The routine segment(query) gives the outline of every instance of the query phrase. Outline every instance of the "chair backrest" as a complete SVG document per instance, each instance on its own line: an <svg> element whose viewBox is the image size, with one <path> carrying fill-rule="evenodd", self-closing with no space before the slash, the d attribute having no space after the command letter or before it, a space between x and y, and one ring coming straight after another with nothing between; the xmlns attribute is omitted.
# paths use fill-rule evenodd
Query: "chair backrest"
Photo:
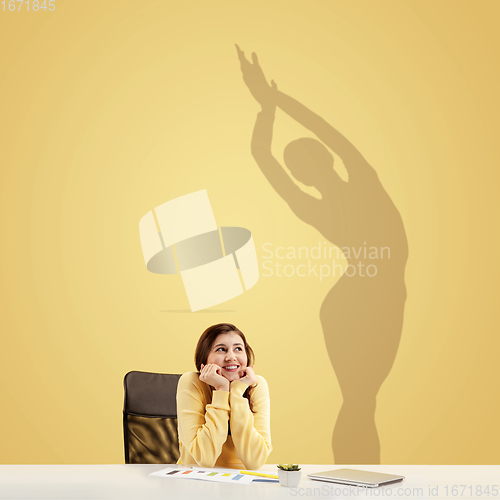
<svg viewBox="0 0 500 500"><path fill-rule="evenodd" d="M176 463L180 455L179 451L177 421L176 395L178 382L181 375L175 374L166 374L131 371L124 376L124 398L123 421L125 456L125 464L171 464Z"/></svg>

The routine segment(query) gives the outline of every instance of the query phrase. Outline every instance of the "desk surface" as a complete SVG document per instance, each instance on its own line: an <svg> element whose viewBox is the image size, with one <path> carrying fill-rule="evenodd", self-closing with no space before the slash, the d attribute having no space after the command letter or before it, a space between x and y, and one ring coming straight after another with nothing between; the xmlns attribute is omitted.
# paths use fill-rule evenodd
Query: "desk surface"
<svg viewBox="0 0 500 500"><path fill-rule="evenodd" d="M254 500L258 498L273 499L288 499L292 497L317 498L342 498L371 499L393 497L400 499L451 499L455 500L476 499L485 500L500 499L500 466L483 466L365 465L302 465L302 477L298 489L283 488L277 483L253 483L249 485L238 485L148 476L152 472L163 469L167 465L0 465L0 499L111 499L129 500L148 499L197 500L221 499ZM308 480L306 474L338 468L354 468L402 475L406 478L403 482L371 490L358 490L337 484ZM265 465L261 471L276 471L275 465Z"/></svg>

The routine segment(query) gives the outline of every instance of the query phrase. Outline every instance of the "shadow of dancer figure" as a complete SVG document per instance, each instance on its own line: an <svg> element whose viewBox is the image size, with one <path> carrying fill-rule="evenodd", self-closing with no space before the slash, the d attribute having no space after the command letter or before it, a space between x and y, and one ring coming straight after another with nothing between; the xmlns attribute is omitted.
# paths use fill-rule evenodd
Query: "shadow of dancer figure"
<svg viewBox="0 0 500 500"><path fill-rule="evenodd" d="M326 296L319 312L327 350L342 392L343 402L333 431L332 447L336 463L359 464L380 464L380 444L375 423L376 396L393 365L401 335L406 297L404 274L409 251L403 221L397 209L383 187L375 171L355 147L339 132L322 118L294 99L279 90L273 80L269 86L254 52L250 63L240 48L236 45L245 84L262 108L257 117L251 144L252 155L267 179L299 219L315 228L328 240L341 249L349 264L344 273ZM295 184L272 154L271 146L276 106L316 135L317 139L302 138L289 143L284 150L284 162L293 176L307 186L313 186L322 194L319 200L305 193ZM327 146L341 158L348 173L349 181L345 183L333 169L333 157Z"/></svg>

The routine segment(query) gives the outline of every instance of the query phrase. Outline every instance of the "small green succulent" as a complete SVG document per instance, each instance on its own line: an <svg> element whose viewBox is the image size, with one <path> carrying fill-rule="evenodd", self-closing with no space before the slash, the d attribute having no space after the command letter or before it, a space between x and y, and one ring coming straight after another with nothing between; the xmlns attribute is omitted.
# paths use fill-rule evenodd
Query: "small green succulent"
<svg viewBox="0 0 500 500"><path fill-rule="evenodd" d="M301 470L301 469L298 464L281 464L277 465L278 468L285 471L296 471Z"/></svg>

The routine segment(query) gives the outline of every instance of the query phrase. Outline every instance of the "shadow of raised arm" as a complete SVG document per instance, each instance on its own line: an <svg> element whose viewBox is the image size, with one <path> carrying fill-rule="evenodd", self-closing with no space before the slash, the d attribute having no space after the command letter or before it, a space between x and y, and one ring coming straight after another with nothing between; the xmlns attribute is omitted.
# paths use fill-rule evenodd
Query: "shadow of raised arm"
<svg viewBox="0 0 500 500"><path fill-rule="evenodd" d="M360 153L348 139L321 117L293 98L280 91L277 94L277 106L279 107L292 118L316 135L319 140L337 154L342 160L349 174L349 180L352 180L363 175L375 174L375 172Z"/></svg>
<svg viewBox="0 0 500 500"><path fill-rule="evenodd" d="M273 155L271 149L275 111L272 107L266 106L258 113L253 133L251 145L251 152L257 164L270 184L275 190L288 204L294 213L305 222L311 224L315 219L315 211L319 209L319 201L301 190L292 180L282 166Z"/></svg>

